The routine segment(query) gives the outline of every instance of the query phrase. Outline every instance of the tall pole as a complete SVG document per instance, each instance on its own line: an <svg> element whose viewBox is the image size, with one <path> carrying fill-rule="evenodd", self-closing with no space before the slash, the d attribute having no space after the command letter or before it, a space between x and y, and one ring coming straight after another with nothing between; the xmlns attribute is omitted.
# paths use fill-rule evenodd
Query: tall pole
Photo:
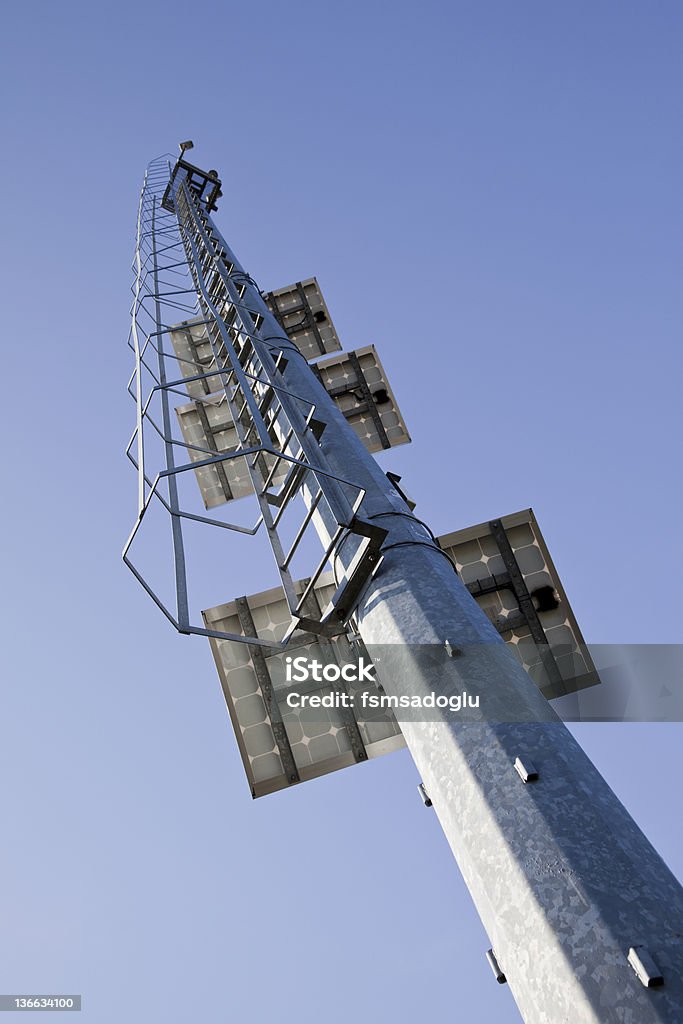
<svg viewBox="0 0 683 1024"><path fill-rule="evenodd" d="M387 530L381 566L362 591L353 615L368 651L382 647L381 681L387 694L478 694L482 710L478 722L435 712L433 721L402 721L403 735L491 941L499 965L527 1024L626 1024L680 1024L683 1019L683 889L520 665L511 659L502 640L435 543L429 530L414 516L282 330L200 201L178 176L174 194L180 232L195 281L205 282L211 271L213 300L209 309L204 286L197 289L204 316L216 315L216 295L250 335L267 378L283 389L281 399L300 433L301 449L313 450L295 414L299 401L315 404L315 418L324 424L319 450L333 472L365 489L361 515ZM353 540L336 548L338 574L350 571L355 547ZM323 545L329 544L333 527L324 515L314 517ZM288 359L284 368L276 360L283 351ZM225 365L238 358L232 351Z"/></svg>

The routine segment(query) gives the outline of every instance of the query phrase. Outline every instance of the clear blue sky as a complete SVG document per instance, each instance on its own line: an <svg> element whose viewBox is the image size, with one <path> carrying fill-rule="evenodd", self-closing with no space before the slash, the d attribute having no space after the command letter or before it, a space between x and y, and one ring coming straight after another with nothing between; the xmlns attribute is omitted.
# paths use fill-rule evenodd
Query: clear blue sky
<svg viewBox="0 0 683 1024"><path fill-rule="evenodd" d="M12 4L4 13L2 50L5 424L3 562L2 925L0 941L1 991L82 992L88 1023L248 1024L441 1020L501 1024L520 1020L507 990L496 985L483 958L488 944L438 825L417 799L415 771L406 752L251 803L207 645L174 635L120 564L119 552L134 516L135 480L123 453L134 411L123 387L131 368L126 338L137 191L148 159L193 137L197 161L219 169L226 184L218 222L247 267L265 289L317 274L345 346L376 343L415 442L383 457L419 499L418 511L440 533L533 505L587 639L596 643L680 641L681 487L680 474L681 82L682 7L672 2L300 3L65 3ZM681 725L576 727L587 750L678 875L683 875L679 789ZM272 583L264 572L251 589Z"/></svg>

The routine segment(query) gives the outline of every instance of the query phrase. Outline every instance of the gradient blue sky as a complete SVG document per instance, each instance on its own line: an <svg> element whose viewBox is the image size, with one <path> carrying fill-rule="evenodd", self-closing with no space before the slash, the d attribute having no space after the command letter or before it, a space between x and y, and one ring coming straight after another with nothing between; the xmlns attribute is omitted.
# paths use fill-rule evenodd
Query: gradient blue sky
<svg viewBox="0 0 683 1024"><path fill-rule="evenodd" d="M120 564L120 549L134 517L135 480L122 455L134 409L124 390L131 359L125 344L137 193L147 160L193 137L197 162L220 169L226 185L218 224L264 289L317 274L345 347L376 343L412 433L414 445L382 456L418 499L418 511L440 533L533 505L588 641L680 641L680 469L681 87L682 7L674 2L362 3L87 3L12 4L2 15L4 371L5 375L2 800L0 990L83 992L85 1022L327 1023L445 1019L500 1024L520 1020L508 991L496 985L483 958L488 944L435 818L417 799L415 771L406 752L251 803L207 645L175 636ZM679 789L681 726L576 726L575 733L674 870L683 876ZM259 565L252 591L272 584Z"/></svg>

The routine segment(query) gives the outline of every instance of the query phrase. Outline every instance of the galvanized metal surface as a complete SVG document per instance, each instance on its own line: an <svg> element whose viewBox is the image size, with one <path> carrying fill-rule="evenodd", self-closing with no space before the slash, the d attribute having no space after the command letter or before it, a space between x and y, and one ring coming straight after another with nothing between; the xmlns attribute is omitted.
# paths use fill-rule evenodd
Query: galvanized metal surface
<svg viewBox="0 0 683 1024"><path fill-rule="evenodd" d="M523 1017L530 1024L558 1024L680 1022L683 1018L683 893L679 884L572 737L521 669L507 660L488 623L473 611L457 578L422 546L391 552L368 590L358 628L369 645L382 637L384 688L433 690L445 694L466 692L481 695L482 714L494 714L496 700L513 701L529 718L528 723L404 722L402 731ZM627 962L629 948L639 942L647 947L666 979L662 988L644 989ZM525 786L513 764L519 755L533 762L539 779ZM433 659L417 659L411 643L434 643ZM441 644L445 633L466 653L450 659ZM486 655L476 656L476 640L485 645Z"/></svg>
<svg viewBox="0 0 683 1024"><path fill-rule="evenodd" d="M233 299L246 315L265 376L316 407L316 417L325 425L320 445L331 473L352 481L365 492L361 511L368 522L379 518L387 532L382 565L363 590L355 613L359 632L368 646L378 644L391 652L390 663L381 667L386 692L458 693L464 688L482 698L482 721L475 723L448 719L404 724L405 739L491 940L499 964L527 1024L655 1024L679 1024L683 1018L683 890L522 668L509 659L503 642L425 529L414 517L361 444L300 355L294 352L260 295L208 218L211 233L220 243L240 287ZM644 947L665 979L662 987L645 988L627 961L630 948ZM341 578L352 563L359 543L347 534L336 548L335 568ZM538 781L524 785L514 766L515 758L527 756L538 770ZM516 707L521 720L515 724L485 719L501 705ZM336 537L328 516L314 520L324 545ZM444 641L463 650L462 656L450 658ZM278 371L275 357L286 351L287 366Z"/></svg>
<svg viewBox="0 0 683 1024"><path fill-rule="evenodd" d="M508 660L503 642L434 543L428 530L417 522L346 423L302 358L291 357L281 377L289 388L316 405L316 415L328 424L321 441L329 465L357 482L365 490L364 516L380 516L388 534L382 566L367 586L356 611L358 629L366 645L380 644L394 651L394 663L381 666L386 691L460 692L464 688L485 698L485 711L513 700L527 723L507 724L440 722L404 724L404 737L466 881L526 1024L623 1024L680 1023L683 1018L683 890L522 668ZM643 989L627 961L628 949L637 942L648 947L667 979L660 989ZM513 765L520 751L528 751L544 781L524 786ZM446 639L459 646L480 645L481 657L449 658L443 646ZM415 650L433 644L437 664L415 661ZM247 288L249 306L268 316L256 288ZM338 550L339 572L350 561L351 551ZM272 339L266 347L276 353L278 344ZM275 323L264 328L277 337Z"/></svg>

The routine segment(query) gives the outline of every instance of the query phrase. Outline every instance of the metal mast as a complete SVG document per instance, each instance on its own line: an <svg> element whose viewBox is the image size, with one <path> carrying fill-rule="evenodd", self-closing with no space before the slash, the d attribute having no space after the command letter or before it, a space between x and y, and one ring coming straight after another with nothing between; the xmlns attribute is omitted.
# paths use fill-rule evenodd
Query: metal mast
<svg viewBox="0 0 683 1024"><path fill-rule="evenodd" d="M140 384L148 347L159 348L170 325L148 304L152 330L141 330L139 314L147 302L159 301L159 255L166 253L163 268L186 261L211 346L210 358L194 380L217 374L240 440L237 451L227 456L206 452L206 465L237 458L245 461L260 508L259 524L267 531L292 616L292 627L327 636L351 618L369 651L381 644L383 688L394 694L477 694L482 700L478 722L444 715L437 721L401 722L404 737L491 941L496 969L507 980L527 1024L626 1024L679 1024L683 1019L683 889L519 664L509 657L501 638L470 595L444 554L349 426L297 348L291 343L210 216L221 190L218 178L189 164L181 157L174 167L163 161L151 166L142 195L132 344L138 363L129 388L138 401L139 419L130 447L137 450L140 523L162 476L170 481L190 467L170 462L155 481L145 473L142 439L146 409ZM288 572L295 548L311 524L322 542L323 558L304 596L298 599ZM306 599L324 566L333 563L339 587L326 614L312 617ZM285 548L279 533L283 514L298 497L307 509L293 547ZM191 625L180 571L177 613L164 609L180 630L236 639ZM183 569L181 513L169 485L174 544ZM156 390L165 396L180 383L155 372ZM278 490L272 484L278 471L285 477Z"/></svg>

